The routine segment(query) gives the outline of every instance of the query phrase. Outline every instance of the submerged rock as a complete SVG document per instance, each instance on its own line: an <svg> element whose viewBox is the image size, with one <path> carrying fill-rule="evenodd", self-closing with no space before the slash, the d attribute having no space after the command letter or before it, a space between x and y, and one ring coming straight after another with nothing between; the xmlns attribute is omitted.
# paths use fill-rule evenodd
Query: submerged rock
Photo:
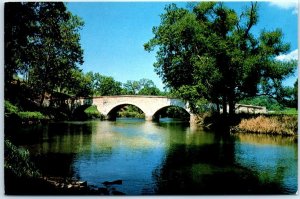
<svg viewBox="0 0 300 199"><path fill-rule="evenodd" d="M121 185L123 181L121 180L116 180L114 181L106 181L101 184L104 184L105 186L114 185Z"/></svg>

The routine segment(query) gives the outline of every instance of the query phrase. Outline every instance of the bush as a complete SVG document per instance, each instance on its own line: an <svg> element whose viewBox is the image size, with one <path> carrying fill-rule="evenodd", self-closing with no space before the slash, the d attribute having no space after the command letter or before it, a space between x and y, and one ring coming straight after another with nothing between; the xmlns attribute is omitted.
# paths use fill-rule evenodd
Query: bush
<svg viewBox="0 0 300 199"><path fill-rule="evenodd" d="M88 119L100 118L101 116L100 112L98 111L97 106L93 105L91 106L90 106L84 110L84 112L86 115Z"/></svg>
<svg viewBox="0 0 300 199"><path fill-rule="evenodd" d="M40 176L40 174L34 166L30 159L29 151L23 148L19 148L12 144L9 140L5 139L4 153L5 157L4 164L5 169L11 172L15 175L19 177L36 177Z"/></svg>
<svg viewBox="0 0 300 199"><path fill-rule="evenodd" d="M44 120L49 118L45 116L40 112L34 112L24 111L26 112L20 111L20 109L19 108L8 101L5 101L5 115L6 121L17 122L36 122L36 121L40 122L40 120Z"/></svg>
<svg viewBox="0 0 300 199"><path fill-rule="evenodd" d="M41 113L39 112L30 112L26 111L28 112L20 112L17 114L21 120L42 120L47 118Z"/></svg>
<svg viewBox="0 0 300 199"><path fill-rule="evenodd" d="M5 100L5 115L10 114L17 114L19 111L18 107L14 105L8 101Z"/></svg>
<svg viewBox="0 0 300 199"><path fill-rule="evenodd" d="M104 116L98 111L97 106L93 105L92 106L88 105L83 105L78 107L77 107L72 114L72 119L79 120L84 120L93 119L97 118L104 119Z"/></svg>
<svg viewBox="0 0 300 199"><path fill-rule="evenodd" d="M121 109L121 110L117 112L117 117L121 117L138 118L145 118L145 115L139 108L132 105L126 105L126 106Z"/></svg>

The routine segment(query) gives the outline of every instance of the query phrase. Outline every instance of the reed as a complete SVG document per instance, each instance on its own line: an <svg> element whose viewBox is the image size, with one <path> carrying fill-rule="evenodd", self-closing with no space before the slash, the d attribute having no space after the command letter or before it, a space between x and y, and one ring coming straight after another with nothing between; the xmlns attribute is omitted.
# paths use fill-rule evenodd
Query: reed
<svg viewBox="0 0 300 199"><path fill-rule="evenodd" d="M240 123L237 126L238 130L244 132L256 133L263 134L267 134L288 135L296 135L298 127L297 116L279 115L272 115L268 116L260 115L260 116L253 118L246 119L242 119Z"/></svg>

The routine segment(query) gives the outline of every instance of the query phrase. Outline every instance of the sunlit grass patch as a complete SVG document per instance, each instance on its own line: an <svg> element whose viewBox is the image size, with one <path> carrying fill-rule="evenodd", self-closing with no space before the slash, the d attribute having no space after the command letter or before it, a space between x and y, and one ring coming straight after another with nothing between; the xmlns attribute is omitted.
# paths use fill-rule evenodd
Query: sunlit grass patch
<svg viewBox="0 0 300 199"><path fill-rule="evenodd" d="M297 115L298 114L298 110L295 108L285 108L284 110L280 111L275 111L274 114L278 114L293 115Z"/></svg>
<svg viewBox="0 0 300 199"><path fill-rule="evenodd" d="M84 110L84 112L88 118L100 118L101 116L100 112L98 110L96 105L91 105L93 106L90 106Z"/></svg>
<svg viewBox="0 0 300 199"><path fill-rule="evenodd" d="M281 116L277 115L273 115L268 117L266 116L259 116L254 118L246 119L242 119L242 120L238 126L238 129L244 132L248 132L265 134L269 134L290 135L296 135L297 131L297 124L298 124L296 116L291 116L283 115Z"/></svg>

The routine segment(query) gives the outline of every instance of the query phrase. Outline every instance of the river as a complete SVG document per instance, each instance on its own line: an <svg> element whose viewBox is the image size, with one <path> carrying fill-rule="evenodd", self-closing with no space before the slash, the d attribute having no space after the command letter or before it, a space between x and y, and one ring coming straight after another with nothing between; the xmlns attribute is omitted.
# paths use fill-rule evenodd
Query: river
<svg viewBox="0 0 300 199"><path fill-rule="evenodd" d="M102 183L106 181L122 180L122 184L111 185L115 189L128 195L181 194L185 195L194 194L211 194L215 195L222 194L294 194L298 188L297 170L298 154L297 143L292 138L275 136L241 134L229 135L218 134L191 127L187 124L169 119L163 119L158 123L145 121L141 119L123 119L119 118L116 122L108 121L58 122L45 125L26 127L6 127L5 132L13 142L28 149L33 157L36 164L45 175L53 176L73 177L85 181L94 188L105 187ZM10 136L12 131L14 136Z"/></svg>

